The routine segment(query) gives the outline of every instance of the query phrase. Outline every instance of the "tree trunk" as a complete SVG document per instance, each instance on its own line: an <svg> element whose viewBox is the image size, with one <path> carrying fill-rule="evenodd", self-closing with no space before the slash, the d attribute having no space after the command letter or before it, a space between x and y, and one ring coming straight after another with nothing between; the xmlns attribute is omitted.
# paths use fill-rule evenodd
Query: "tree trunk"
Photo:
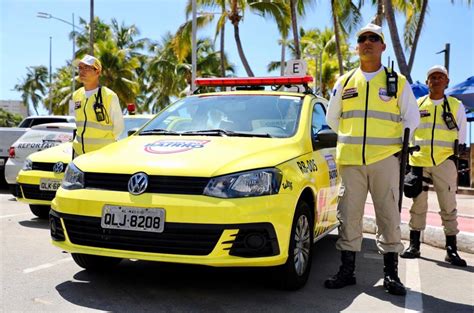
<svg viewBox="0 0 474 313"><path fill-rule="evenodd" d="M410 74L413 66L416 50L419 39L423 25L426 12L428 4L428 0L422 0L422 6L419 19L416 30L412 48L411 48L409 60L408 67Z"/></svg>
<svg viewBox="0 0 474 313"><path fill-rule="evenodd" d="M240 58L246 71L248 76L250 77L254 77L254 74L250 67L245 55L243 49L240 38L239 32L239 28L238 23L236 23L232 26L234 26L234 35L239 55Z"/></svg>
<svg viewBox="0 0 474 313"><path fill-rule="evenodd" d="M226 76L225 59L224 47L225 33L225 23L223 23L220 36L220 61L221 73L221 77L225 77Z"/></svg>
<svg viewBox="0 0 474 313"><path fill-rule="evenodd" d="M231 7L231 12L229 16L229 19L234 27L234 36L236 43L239 55L240 58L247 73L248 77L253 77L254 75L250 67L245 55L240 38L239 27L239 23L241 19L241 16L239 15L238 8L238 1L236 0L232 0Z"/></svg>
<svg viewBox="0 0 474 313"><path fill-rule="evenodd" d="M299 39L298 29L296 11L296 0L290 0L290 6L292 23L292 27L294 43L296 58L297 59L301 59L301 55Z"/></svg>
<svg viewBox="0 0 474 313"><path fill-rule="evenodd" d="M393 47L394 51L400 71L407 79L409 83L413 83L411 78L410 73L402 47L398 33L395 17L391 0L384 0L385 13L385 17L387 21L389 28Z"/></svg>
<svg viewBox="0 0 474 313"><path fill-rule="evenodd" d="M282 38L281 45L281 55L280 70L281 76L284 76L285 64L285 60L286 58L285 54L286 50L286 38Z"/></svg>
<svg viewBox="0 0 474 313"><path fill-rule="evenodd" d="M378 26L382 26L383 17L384 13L383 2L385 0L377 0L377 11L372 21L372 23L378 25Z"/></svg>
<svg viewBox="0 0 474 313"><path fill-rule="evenodd" d="M333 21L334 30L336 43L336 48L338 61L339 73L341 77L344 73L342 55L340 44L339 27L338 21L335 9L335 0L331 0L332 17Z"/></svg>

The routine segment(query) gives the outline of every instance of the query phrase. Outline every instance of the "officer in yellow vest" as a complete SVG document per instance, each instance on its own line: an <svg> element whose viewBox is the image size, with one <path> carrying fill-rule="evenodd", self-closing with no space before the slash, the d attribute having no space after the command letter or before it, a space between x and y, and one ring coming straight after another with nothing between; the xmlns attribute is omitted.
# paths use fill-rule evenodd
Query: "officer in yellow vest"
<svg viewBox="0 0 474 313"><path fill-rule="evenodd" d="M102 68L101 62L96 58L86 54L82 59L75 62L78 67L79 73L79 77L84 86L73 93L73 102L77 128L76 136L73 142L74 155L76 156L96 150L106 145L116 141L124 128L124 123L120 105L117 95L110 89L99 84L99 79Z"/></svg>
<svg viewBox="0 0 474 313"><path fill-rule="evenodd" d="M333 290L357 283L354 274L356 252L361 250L363 235L363 217L366 198L370 190L375 209L377 229L376 242L378 249L384 257L384 287L387 292L397 295L405 295L406 291L398 276L398 254L404 250L401 242L400 219L398 208L399 186L399 160L398 155L402 147L403 129L408 128L413 131L419 123L419 115L414 95L405 77L382 66L381 57L386 47L381 27L369 23L357 33L357 50L360 60L360 67L340 77L336 83L329 104L327 115L327 123L338 135L336 158L344 186L344 193L338 207L338 218L340 222L339 237L335 247L341 251L342 264L337 274L325 281L325 286Z"/></svg>
<svg viewBox="0 0 474 313"><path fill-rule="evenodd" d="M457 251L456 236L459 231L457 227L456 193L457 187L457 171L454 159L454 150L455 140L458 140L459 144L464 144L466 137L466 116L464 107L461 102L452 97L445 96L444 91L448 85L449 81L448 73L445 67L437 65L429 69L426 82L430 91L428 95L418 100L421 122L414 134L413 140L415 145L419 145L421 149L410 156L409 163L414 170L419 169L423 177L431 179L437 194L441 217L446 237L446 245L447 253L445 260L456 266L467 266L465 260L461 259ZM428 192L422 190L419 195L415 197L410 212L410 245L400 257L407 258L420 258L420 232L425 229L426 223Z"/></svg>

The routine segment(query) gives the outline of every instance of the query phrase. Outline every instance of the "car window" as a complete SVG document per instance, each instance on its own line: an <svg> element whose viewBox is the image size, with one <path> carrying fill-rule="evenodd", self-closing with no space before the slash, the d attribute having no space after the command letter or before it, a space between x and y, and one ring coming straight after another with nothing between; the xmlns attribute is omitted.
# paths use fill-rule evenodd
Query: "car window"
<svg viewBox="0 0 474 313"><path fill-rule="evenodd" d="M319 102L318 102L314 104L312 115L312 134L313 136L323 129L327 129L328 127L327 122L326 124L325 110L323 104Z"/></svg>
<svg viewBox="0 0 474 313"><path fill-rule="evenodd" d="M32 119L27 118L23 120L18 126L20 128L29 128L32 121Z"/></svg>
<svg viewBox="0 0 474 313"><path fill-rule="evenodd" d="M203 95L183 99L170 106L163 111L142 130L163 129L179 132L208 130L213 129L222 129L227 131L242 132L257 134L268 134L274 137L290 137L296 132L302 104L302 97L296 96L266 95Z"/></svg>
<svg viewBox="0 0 474 313"><path fill-rule="evenodd" d="M45 118L37 119L33 119L32 123L30 126L30 127L47 123L65 122L68 122L66 118L61 117L61 118L56 117L53 117L49 118Z"/></svg>

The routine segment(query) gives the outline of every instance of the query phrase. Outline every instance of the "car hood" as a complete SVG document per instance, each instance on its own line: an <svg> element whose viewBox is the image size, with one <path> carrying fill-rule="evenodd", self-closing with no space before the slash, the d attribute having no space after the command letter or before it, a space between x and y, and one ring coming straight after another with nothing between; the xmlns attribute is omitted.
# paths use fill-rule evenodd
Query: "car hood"
<svg viewBox="0 0 474 313"><path fill-rule="evenodd" d="M275 138L192 136L187 137L173 136L133 136L105 147L100 150L83 155L73 161L84 172L124 173L129 174L140 172L144 172L151 175L209 177L246 170L275 166L287 160L294 158L307 152L308 147L294 138Z"/></svg>
<svg viewBox="0 0 474 313"><path fill-rule="evenodd" d="M57 162L70 163L72 156L72 142L67 142L38 152L32 153L28 158L33 162L55 163Z"/></svg>

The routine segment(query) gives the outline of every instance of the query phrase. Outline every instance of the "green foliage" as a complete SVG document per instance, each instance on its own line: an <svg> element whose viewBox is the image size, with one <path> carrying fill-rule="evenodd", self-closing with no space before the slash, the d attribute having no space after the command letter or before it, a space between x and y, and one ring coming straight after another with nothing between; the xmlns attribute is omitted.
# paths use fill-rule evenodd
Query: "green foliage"
<svg viewBox="0 0 474 313"><path fill-rule="evenodd" d="M0 109L0 127L12 127L16 126L22 121L23 117L20 115L11 113L1 108Z"/></svg>

